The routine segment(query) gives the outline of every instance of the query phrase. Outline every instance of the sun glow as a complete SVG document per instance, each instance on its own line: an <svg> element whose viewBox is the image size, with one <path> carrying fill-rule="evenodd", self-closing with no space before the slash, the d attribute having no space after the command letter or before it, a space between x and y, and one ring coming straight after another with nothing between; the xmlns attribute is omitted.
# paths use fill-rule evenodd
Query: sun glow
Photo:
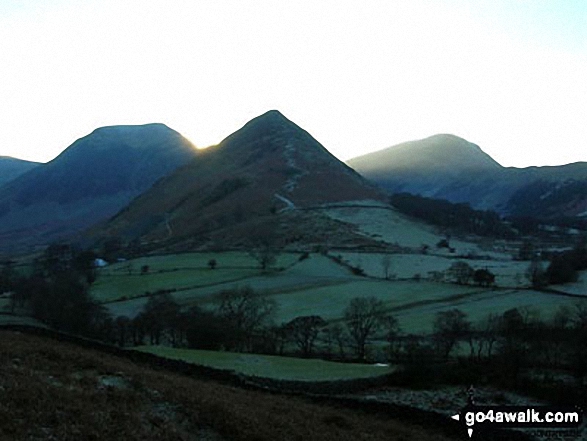
<svg viewBox="0 0 587 441"><path fill-rule="evenodd" d="M503 165L557 164L587 159L584 155L587 129L582 119L587 110L587 35L587 5L583 2L440 1L374 2L292 2L219 0L214 2L145 0L113 1L32 0L0 5L0 60L0 97L3 104L0 110L0 154L45 161L51 159L76 139L103 125L162 122L190 138L199 148L215 144L256 116L275 108L316 137L333 154L344 159L437 133L453 133L477 144Z"/></svg>

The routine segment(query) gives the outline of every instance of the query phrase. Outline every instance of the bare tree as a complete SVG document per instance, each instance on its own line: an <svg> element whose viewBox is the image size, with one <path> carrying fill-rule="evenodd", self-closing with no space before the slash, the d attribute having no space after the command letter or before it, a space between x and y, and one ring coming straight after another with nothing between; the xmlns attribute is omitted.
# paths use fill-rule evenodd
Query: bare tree
<svg viewBox="0 0 587 441"><path fill-rule="evenodd" d="M176 327L180 310L179 306L171 294L167 293L152 295L148 300L141 312L142 320L146 330L149 334L151 344L160 344L161 338L166 330L173 345L176 343Z"/></svg>
<svg viewBox="0 0 587 441"><path fill-rule="evenodd" d="M237 350L250 350L252 346L252 342L254 335L269 323L276 310L276 304L274 300L264 297L255 294L251 287L246 287L242 288L220 292L220 304L218 310L218 314L229 321L238 333L240 344L237 345Z"/></svg>
<svg viewBox="0 0 587 441"><path fill-rule="evenodd" d="M315 342L318 337L320 331L327 323L319 316L302 316L295 318L285 325L285 328L289 337L297 344L304 357L307 357L311 355Z"/></svg>
<svg viewBox="0 0 587 441"><path fill-rule="evenodd" d="M390 276L391 258L389 254L385 254L382 256L381 263L385 279L387 280L391 277Z"/></svg>
<svg viewBox="0 0 587 441"><path fill-rule="evenodd" d="M471 326L470 322L466 318L466 314L460 310L456 308L452 310L437 312L433 327L434 329L434 336L439 352L446 358L448 358L452 349L456 346L458 342L470 332Z"/></svg>
<svg viewBox="0 0 587 441"><path fill-rule="evenodd" d="M335 323L325 328L325 341L330 342L336 343L338 349L339 357L344 360L345 356L345 348L347 345L348 336L343 328L340 323Z"/></svg>
<svg viewBox="0 0 587 441"><path fill-rule="evenodd" d="M456 283L462 285L468 284L473 277L474 273L474 269L470 265L465 262L457 261L450 266L447 272L450 278Z"/></svg>
<svg viewBox="0 0 587 441"><path fill-rule="evenodd" d="M365 350L368 339L374 336L383 325L385 316L385 311L383 302L374 297L359 297L351 300L344 312L344 317L349 334L355 345L356 354L359 359L365 360Z"/></svg>
<svg viewBox="0 0 587 441"><path fill-rule="evenodd" d="M531 261L526 271L525 275L528 280L533 288L539 289L544 287L547 285L547 281L546 272L544 268L541 260L539 256Z"/></svg>
<svg viewBox="0 0 587 441"><path fill-rule="evenodd" d="M259 231L250 237L250 250L249 254L260 264L262 270L264 271L268 269L276 263L279 252L278 241L278 237L276 233L277 227L277 222L272 220L260 226Z"/></svg>
<svg viewBox="0 0 587 441"><path fill-rule="evenodd" d="M471 357L475 357L479 360L481 360L484 352L487 359L491 359L495 343L498 341L501 324L501 317L496 314L490 313L485 319L473 326L468 336Z"/></svg>
<svg viewBox="0 0 587 441"><path fill-rule="evenodd" d="M399 323L396 317L390 315L386 315L383 320L383 326L385 330L385 336L387 341L389 345L389 352L390 358L398 358L400 350L399 337L401 330Z"/></svg>

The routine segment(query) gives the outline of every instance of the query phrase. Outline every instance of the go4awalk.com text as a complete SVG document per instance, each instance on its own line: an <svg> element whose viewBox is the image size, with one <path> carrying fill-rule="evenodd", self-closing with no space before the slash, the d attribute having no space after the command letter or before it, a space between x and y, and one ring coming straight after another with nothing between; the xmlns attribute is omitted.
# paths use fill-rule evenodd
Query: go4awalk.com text
<svg viewBox="0 0 587 441"><path fill-rule="evenodd" d="M506 428L565 429L578 429L583 423L584 416L582 409L575 407L553 406L481 406L469 405L450 418L462 423L465 427L469 437L473 437L474 430L486 428Z"/></svg>

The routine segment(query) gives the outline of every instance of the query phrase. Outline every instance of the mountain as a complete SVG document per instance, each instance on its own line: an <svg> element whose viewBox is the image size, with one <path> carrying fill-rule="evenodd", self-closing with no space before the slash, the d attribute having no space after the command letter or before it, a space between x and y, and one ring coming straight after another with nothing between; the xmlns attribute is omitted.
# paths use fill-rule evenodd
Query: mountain
<svg viewBox="0 0 587 441"><path fill-rule="evenodd" d="M286 218L292 222L288 232L279 235L283 240L304 222L308 221L307 210L322 204L356 200L384 200L383 194L357 173L334 157L314 138L274 109L256 118L215 146L197 152L197 160L160 181L112 219L92 234L103 237L121 236L127 239L139 238L145 242L185 242L186 238L199 242L211 237L226 244L244 241L269 229L274 232L275 224L283 225ZM318 230L315 224L312 235Z"/></svg>
<svg viewBox="0 0 587 441"><path fill-rule="evenodd" d="M4 156L0 156L0 186L14 179L24 173L34 168L40 164L38 163Z"/></svg>
<svg viewBox="0 0 587 441"><path fill-rule="evenodd" d="M418 141L408 142L349 160L348 165L370 180L376 183L391 193L406 192L423 196L450 200L452 202L467 202L478 196L477 186L480 190L486 186L485 181L501 170L501 166L476 145L454 135L440 134ZM496 201L484 198L477 201L477 207L484 208L494 205Z"/></svg>
<svg viewBox="0 0 587 441"><path fill-rule="evenodd" d="M492 170L501 169L500 165L476 145L456 136L448 134L438 134L422 140L402 143L389 148L352 159L348 161L349 165L356 169L373 174L387 174L391 171L396 172L403 171L440 172L454 176L465 170L470 171Z"/></svg>
<svg viewBox="0 0 587 441"><path fill-rule="evenodd" d="M43 243L67 236L111 216L162 177L194 158L196 150L192 144L175 131L162 124L149 124L140 126L121 126L103 127L76 141L51 162L36 167L0 188L0 238L3 245L18 245Z"/></svg>
<svg viewBox="0 0 587 441"><path fill-rule="evenodd" d="M476 145L456 136L443 134L416 141L408 142L349 160L348 164L365 177L391 193L406 192L432 198L445 199L456 203L465 202L477 209L493 209L505 215L531 215L546 219L561 216L587 216L587 163L578 163L561 166L516 168L512 167L504 168Z"/></svg>

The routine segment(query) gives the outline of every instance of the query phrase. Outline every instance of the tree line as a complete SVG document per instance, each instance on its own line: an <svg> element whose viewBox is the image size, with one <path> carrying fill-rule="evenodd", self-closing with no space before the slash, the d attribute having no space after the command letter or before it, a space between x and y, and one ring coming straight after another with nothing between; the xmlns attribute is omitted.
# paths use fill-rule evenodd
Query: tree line
<svg viewBox="0 0 587 441"><path fill-rule="evenodd" d="M403 213L423 220L431 224L447 228L452 228L464 232L484 236L507 238L515 237L514 231L503 222L499 214L490 210L475 210L467 203L453 203L446 200L429 198L404 192L395 194L390 197L390 203Z"/></svg>

